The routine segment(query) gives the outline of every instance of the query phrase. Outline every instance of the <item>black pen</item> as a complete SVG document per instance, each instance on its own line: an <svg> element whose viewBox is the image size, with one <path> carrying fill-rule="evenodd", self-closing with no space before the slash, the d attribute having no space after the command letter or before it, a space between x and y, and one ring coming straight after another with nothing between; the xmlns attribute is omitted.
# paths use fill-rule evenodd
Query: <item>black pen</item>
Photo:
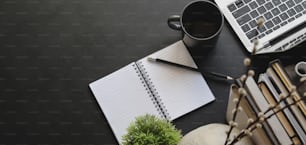
<svg viewBox="0 0 306 145"><path fill-rule="evenodd" d="M191 67L176 63L172 62L157 58L148 57L148 59L149 61L158 62L174 66L190 70L198 72L202 73L201 72L199 69ZM234 78L230 76L214 72L202 72L205 74L203 75L207 74L221 78L228 80L234 80Z"/></svg>

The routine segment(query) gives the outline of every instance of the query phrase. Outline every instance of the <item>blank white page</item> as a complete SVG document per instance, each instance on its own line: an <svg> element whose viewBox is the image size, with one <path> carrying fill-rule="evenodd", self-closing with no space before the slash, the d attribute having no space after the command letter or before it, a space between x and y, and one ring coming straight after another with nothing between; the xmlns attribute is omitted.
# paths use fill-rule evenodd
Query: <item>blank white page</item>
<svg viewBox="0 0 306 145"><path fill-rule="evenodd" d="M151 62L147 60L148 56L138 61L138 62L142 63L150 78L164 105L170 117L170 120L173 120L204 105L214 100L215 99L211 91L203 77L201 73L174 66L169 65L155 62ZM179 41L165 48L150 55L149 56L162 59L181 64L193 67L197 67L188 51L182 41Z"/></svg>
<svg viewBox="0 0 306 145"><path fill-rule="evenodd" d="M135 121L135 117L146 114L151 114L155 115L160 116L151 99L135 69L134 68L135 63L131 63L117 71L90 84L89 85L97 101L108 121L119 143L121 142L122 135L126 133L127 128L132 121Z"/></svg>

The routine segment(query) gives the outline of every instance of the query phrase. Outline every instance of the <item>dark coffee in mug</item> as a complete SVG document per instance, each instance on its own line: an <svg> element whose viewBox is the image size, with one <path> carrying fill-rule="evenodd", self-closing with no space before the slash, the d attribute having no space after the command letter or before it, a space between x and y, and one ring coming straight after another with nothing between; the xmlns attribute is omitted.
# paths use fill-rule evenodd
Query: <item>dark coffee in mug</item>
<svg viewBox="0 0 306 145"><path fill-rule="evenodd" d="M224 19L223 15L217 6L212 2L208 0L200 0L194 1L186 5L180 15L173 15L168 18L168 23L169 27L175 30L183 31L183 41L187 47L195 47L204 44L214 44L218 35L223 27Z"/></svg>
<svg viewBox="0 0 306 145"><path fill-rule="evenodd" d="M182 18L182 22L183 28L190 35L197 38L207 38L213 36L220 28L223 22L222 21L222 14L221 14L216 6L212 5L202 1L198 1L191 4L185 8Z"/></svg>

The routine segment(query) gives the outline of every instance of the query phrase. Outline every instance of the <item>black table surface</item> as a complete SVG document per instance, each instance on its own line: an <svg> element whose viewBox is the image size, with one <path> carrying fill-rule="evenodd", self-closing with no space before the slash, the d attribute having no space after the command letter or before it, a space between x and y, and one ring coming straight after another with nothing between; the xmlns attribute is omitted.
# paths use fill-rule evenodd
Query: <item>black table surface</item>
<svg viewBox="0 0 306 145"><path fill-rule="evenodd" d="M126 65L173 43L181 39L181 33L170 29L166 23L168 16L175 14L179 14L181 10L189 1L183 0L172 1L168 0L156 1L146 0L23 0L0 0L0 145L96 145L111 145L117 143L106 119L88 87L89 83L110 73ZM211 51L198 51L190 50L195 61L201 70L219 72L237 77L244 73L243 59L249 55L243 47L235 34L226 22L216 45L208 45L203 48ZM180 129L184 134L200 126L211 123L225 123L225 115L230 83L207 78L208 84L217 100L172 122ZM305 50L306 42L289 51L284 53L255 56L253 66L257 73L263 72L271 60L278 58L285 64L290 64L302 60L306 60Z"/></svg>

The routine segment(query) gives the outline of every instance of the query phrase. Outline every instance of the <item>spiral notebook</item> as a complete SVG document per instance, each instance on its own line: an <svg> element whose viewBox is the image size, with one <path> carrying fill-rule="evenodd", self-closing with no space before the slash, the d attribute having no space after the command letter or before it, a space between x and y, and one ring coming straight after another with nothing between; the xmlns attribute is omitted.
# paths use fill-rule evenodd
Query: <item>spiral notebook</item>
<svg viewBox="0 0 306 145"><path fill-rule="evenodd" d="M130 64L94 82L89 85L95 97L114 133L119 143L121 142L122 135L126 134L126 130L130 123L135 120L135 117L146 114L152 114L171 121L208 103L215 99L201 73L192 71L186 69L159 63L151 62L147 60L147 57L156 57L189 66L197 67L188 51L181 40L173 44L144 58Z"/></svg>

